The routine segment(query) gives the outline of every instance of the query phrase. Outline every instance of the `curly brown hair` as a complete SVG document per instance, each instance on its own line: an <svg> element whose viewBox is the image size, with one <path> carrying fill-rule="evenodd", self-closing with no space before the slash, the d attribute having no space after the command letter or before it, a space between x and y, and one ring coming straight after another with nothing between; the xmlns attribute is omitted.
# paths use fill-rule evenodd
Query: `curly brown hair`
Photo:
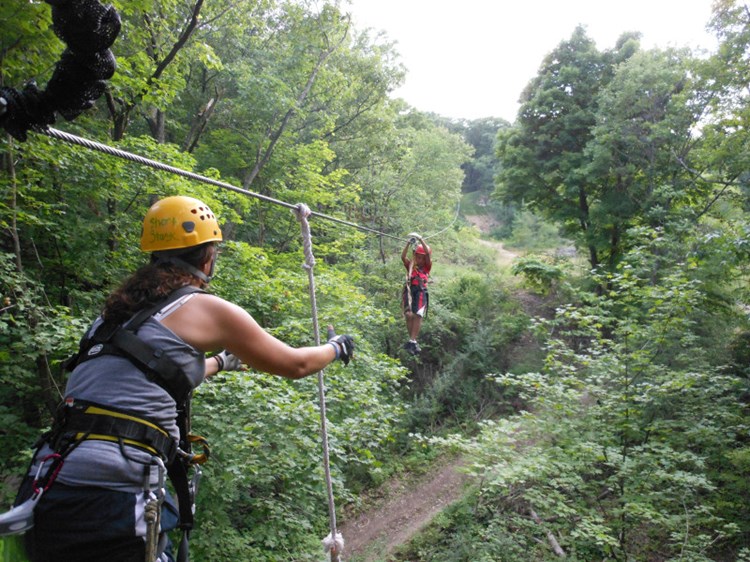
<svg viewBox="0 0 750 562"><path fill-rule="evenodd" d="M105 320L119 324L124 322L141 310L154 305L177 289L191 283L196 279L194 275L174 263L159 261L159 257L156 253L152 255L151 262L141 267L127 278L119 287L110 294L105 303L102 315ZM202 267L213 255L214 242L210 242L195 247L179 255L179 259L197 268Z"/></svg>

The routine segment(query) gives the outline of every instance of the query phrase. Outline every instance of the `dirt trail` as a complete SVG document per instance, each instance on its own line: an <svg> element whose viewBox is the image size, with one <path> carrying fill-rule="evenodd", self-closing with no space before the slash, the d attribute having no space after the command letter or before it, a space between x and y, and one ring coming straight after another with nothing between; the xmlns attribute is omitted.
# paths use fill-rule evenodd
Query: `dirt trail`
<svg viewBox="0 0 750 562"><path fill-rule="evenodd" d="M386 496L378 505L345 522L339 529L345 541L344 559L348 562L372 562L384 560L398 546L405 543L432 520L444 508L461 497L468 477L460 471L461 461L455 459L434 468L416 484L398 480L387 485Z"/></svg>
<svg viewBox="0 0 750 562"><path fill-rule="evenodd" d="M497 264L502 267L509 266L518 255L504 248L503 243L480 239L477 241L483 245L495 249L497 256Z"/></svg>
<svg viewBox="0 0 750 562"><path fill-rule="evenodd" d="M504 267L509 266L518 255L504 248L503 243L483 239L479 239L478 242L483 245L495 249L497 253L497 265ZM486 215L466 215L466 219L482 233L487 234L499 224L490 217Z"/></svg>

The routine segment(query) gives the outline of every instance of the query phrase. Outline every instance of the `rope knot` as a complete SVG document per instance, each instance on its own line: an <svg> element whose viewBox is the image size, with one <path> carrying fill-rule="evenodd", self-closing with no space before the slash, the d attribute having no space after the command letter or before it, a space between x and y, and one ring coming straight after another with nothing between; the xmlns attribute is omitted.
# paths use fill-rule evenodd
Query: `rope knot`
<svg viewBox="0 0 750 562"><path fill-rule="evenodd" d="M322 540L326 555L329 551L334 556L338 557L344 549L344 540L342 535L340 532L336 532L336 538L332 540L332 534L330 533Z"/></svg>
<svg viewBox="0 0 750 562"><path fill-rule="evenodd" d="M303 203L298 203L295 208L294 211L296 215L298 221L301 222L311 215L311 211L309 207Z"/></svg>
<svg viewBox="0 0 750 562"><path fill-rule="evenodd" d="M305 269L312 270L315 264L315 260L312 249L312 244L310 228L307 219L312 213L309 207L302 203L298 203L293 210L297 219L300 223L303 241L303 248L306 261L304 265Z"/></svg>

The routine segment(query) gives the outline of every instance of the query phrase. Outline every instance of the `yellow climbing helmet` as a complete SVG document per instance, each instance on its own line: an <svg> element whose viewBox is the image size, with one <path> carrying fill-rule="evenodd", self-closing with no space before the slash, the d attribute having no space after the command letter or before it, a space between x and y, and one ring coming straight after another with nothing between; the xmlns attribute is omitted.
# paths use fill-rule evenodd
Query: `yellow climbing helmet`
<svg viewBox="0 0 750 562"><path fill-rule="evenodd" d="M195 198L184 196L171 196L160 200L151 206L144 218L141 239L141 250L148 252L152 252L193 247L208 242L222 240L222 234L215 216L206 204Z"/></svg>

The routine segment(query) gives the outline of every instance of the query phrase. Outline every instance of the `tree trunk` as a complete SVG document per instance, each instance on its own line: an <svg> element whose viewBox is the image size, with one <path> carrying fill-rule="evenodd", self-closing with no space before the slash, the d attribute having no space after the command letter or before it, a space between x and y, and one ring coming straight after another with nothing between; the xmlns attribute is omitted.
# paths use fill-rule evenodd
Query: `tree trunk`
<svg viewBox="0 0 750 562"><path fill-rule="evenodd" d="M153 116L147 116L146 118L152 137L160 144L164 144L166 139L165 126L165 113L156 107L153 111Z"/></svg>
<svg viewBox="0 0 750 562"><path fill-rule="evenodd" d="M214 111L221 96L217 91L216 96L210 99L194 118L191 128L183 143L182 148L184 152L191 153L195 150L200 138L204 131L210 118Z"/></svg>

